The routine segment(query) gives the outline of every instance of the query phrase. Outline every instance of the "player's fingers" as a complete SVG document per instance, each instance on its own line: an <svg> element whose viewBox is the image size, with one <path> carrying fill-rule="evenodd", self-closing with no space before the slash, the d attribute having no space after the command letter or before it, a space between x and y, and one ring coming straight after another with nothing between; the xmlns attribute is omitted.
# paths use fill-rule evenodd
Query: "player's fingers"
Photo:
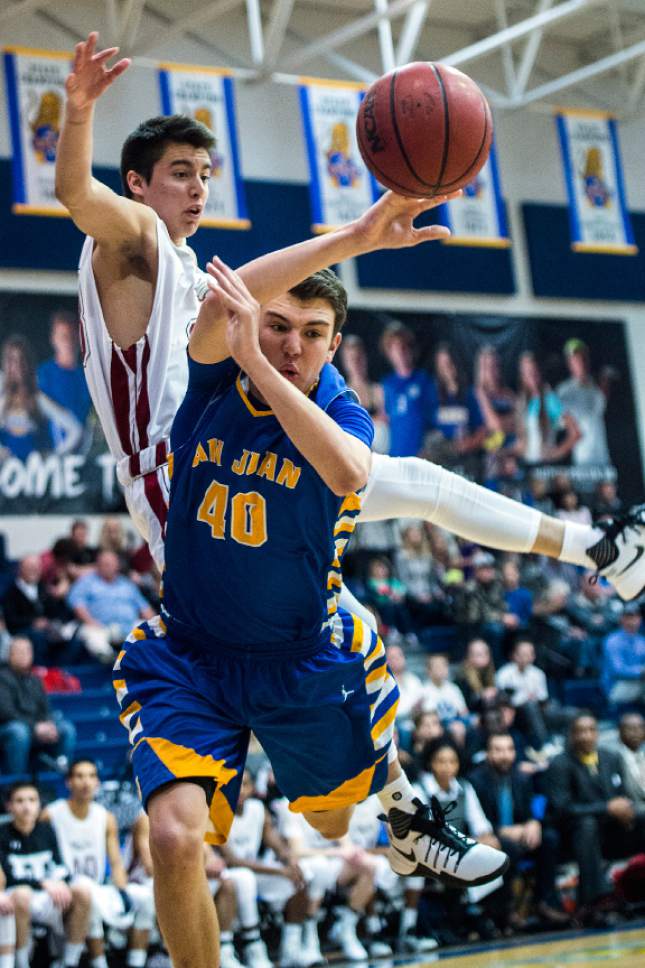
<svg viewBox="0 0 645 968"><path fill-rule="evenodd" d="M72 71L76 72L80 66L83 61L84 49L84 44L81 42L75 45L74 53L74 57L72 67Z"/></svg>
<svg viewBox="0 0 645 968"><path fill-rule="evenodd" d="M131 58L123 58L111 68L107 70L106 74L110 82L114 81L119 76L131 65Z"/></svg>
<svg viewBox="0 0 645 968"><path fill-rule="evenodd" d="M85 44L85 51L86 59L90 59L93 55L95 51L98 38L98 32L92 31L88 36L87 40Z"/></svg>
<svg viewBox="0 0 645 968"><path fill-rule="evenodd" d="M113 56L118 52L119 48L117 47L110 47L112 48L107 48L94 54L92 57L92 62L96 64L100 64L107 60Z"/></svg>
<svg viewBox="0 0 645 968"><path fill-rule="evenodd" d="M244 282L237 272L216 256L213 261L225 274L231 285L239 294L247 298L252 298L251 295Z"/></svg>
<svg viewBox="0 0 645 968"><path fill-rule="evenodd" d="M439 225L434 225L413 230L414 245L423 242L450 238L451 233L447 226Z"/></svg>

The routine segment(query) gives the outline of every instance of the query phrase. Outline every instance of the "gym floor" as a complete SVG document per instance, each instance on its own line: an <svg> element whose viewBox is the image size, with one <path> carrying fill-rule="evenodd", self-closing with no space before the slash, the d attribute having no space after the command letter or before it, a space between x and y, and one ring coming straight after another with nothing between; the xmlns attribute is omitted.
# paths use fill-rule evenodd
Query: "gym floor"
<svg viewBox="0 0 645 968"><path fill-rule="evenodd" d="M369 968L423 968L436 964L441 968L517 968L535 968L543 965L552 968L594 968L602 964L614 964L618 968L643 968L645 964L645 922L641 921L619 930L596 932L568 932L548 936L538 941L516 941L500 944L477 945L443 951L416 961L400 959L372 961ZM334 968L345 968L345 964L334 963Z"/></svg>

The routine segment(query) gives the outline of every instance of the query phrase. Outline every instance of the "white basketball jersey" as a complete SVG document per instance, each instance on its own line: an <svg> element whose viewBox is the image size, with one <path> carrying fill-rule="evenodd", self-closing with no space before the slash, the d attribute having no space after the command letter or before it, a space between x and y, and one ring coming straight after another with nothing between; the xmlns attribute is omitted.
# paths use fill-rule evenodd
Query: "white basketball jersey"
<svg viewBox="0 0 645 968"><path fill-rule="evenodd" d="M92 265L94 240L87 236L82 251L79 266L79 291L83 360L88 387L111 453L118 462L118 477L123 485L161 465L165 460L168 439L173 419L186 391L188 374L186 351L190 330L198 314L199 304L207 292L206 274L199 270L194 252L187 244L175 245L171 240L164 222L157 217L158 267L152 310L145 335L135 344L124 350L114 344L110 337L104 318Z"/></svg>
<svg viewBox="0 0 645 968"><path fill-rule="evenodd" d="M235 856L241 859L254 861L259 857L265 818L265 810L264 805L259 799L249 798L244 802L242 814L235 814L227 842L227 846Z"/></svg>
<svg viewBox="0 0 645 968"><path fill-rule="evenodd" d="M107 822L107 811L105 807L95 803L90 804L88 815L84 820L79 819L72 812L66 799L59 799L48 805L47 810L57 838L64 863L74 878L82 875L101 885L105 880L107 867L106 846Z"/></svg>

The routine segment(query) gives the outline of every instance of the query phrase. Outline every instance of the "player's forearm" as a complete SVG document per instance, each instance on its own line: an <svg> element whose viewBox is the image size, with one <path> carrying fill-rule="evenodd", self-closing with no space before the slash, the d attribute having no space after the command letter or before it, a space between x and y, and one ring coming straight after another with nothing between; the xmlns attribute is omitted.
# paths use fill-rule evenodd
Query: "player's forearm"
<svg viewBox="0 0 645 968"><path fill-rule="evenodd" d="M92 193L92 178L93 128L94 110L93 105L78 112L67 103L64 120L57 146L56 159L56 178L55 183L56 197L71 210L75 205L80 203Z"/></svg>
<svg viewBox="0 0 645 968"><path fill-rule="evenodd" d="M254 298L262 304L279 297L317 271L369 251L365 238L356 224L352 223L337 230L262 256L243 266L238 271Z"/></svg>
<svg viewBox="0 0 645 968"><path fill-rule="evenodd" d="M370 467L370 452L365 444L348 434L303 393L282 376L260 355L251 367L245 368L248 375L271 408L287 436L335 494L343 496L366 485Z"/></svg>

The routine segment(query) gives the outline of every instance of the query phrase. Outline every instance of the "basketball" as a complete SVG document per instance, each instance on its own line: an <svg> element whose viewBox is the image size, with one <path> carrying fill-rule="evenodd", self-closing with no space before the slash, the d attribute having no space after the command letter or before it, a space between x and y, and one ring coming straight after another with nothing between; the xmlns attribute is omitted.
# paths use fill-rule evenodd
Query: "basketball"
<svg viewBox="0 0 645 968"><path fill-rule="evenodd" d="M379 182L396 193L408 196L428 197L453 192L472 181L487 160L493 137L492 115L486 98L473 80L457 69L433 62L415 62L385 74L371 85L361 103L357 118L357 141L365 164Z"/></svg>

